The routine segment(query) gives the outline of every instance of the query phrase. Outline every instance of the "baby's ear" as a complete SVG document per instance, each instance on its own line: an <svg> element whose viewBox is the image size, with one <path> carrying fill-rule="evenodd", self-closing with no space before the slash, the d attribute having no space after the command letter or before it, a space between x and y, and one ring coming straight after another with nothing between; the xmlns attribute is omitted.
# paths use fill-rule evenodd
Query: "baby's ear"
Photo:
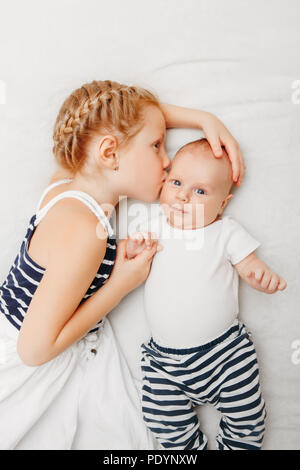
<svg viewBox="0 0 300 470"><path fill-rule="evenodd" d="M234 194L228 194L228 195L223 202L224 206L223 207L223 210L231 199L232 199L233 195Z"/></svg>
<svg viewBox="0 0 300 470"><path fill-rule="evenodd" d="M227 196L222 203L221 208L218 215L221 215L225 208L228 203L233 196L233 194L228 194Z"/></svg>
<svg viewBox="0 0 300 470"><path fill-rule="evenodd" d="M233 194L228 194L224 200L222 204L222 208L225 208L227 204L233 196Z"/></svg>

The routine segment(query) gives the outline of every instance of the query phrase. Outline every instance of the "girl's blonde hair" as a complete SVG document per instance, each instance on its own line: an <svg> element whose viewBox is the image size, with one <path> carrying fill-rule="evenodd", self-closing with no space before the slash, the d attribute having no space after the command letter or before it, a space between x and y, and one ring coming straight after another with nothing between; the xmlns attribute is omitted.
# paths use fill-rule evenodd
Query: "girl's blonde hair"
<svg viewBox="0 0 300 470"><path fill-rule="evenodd" d="M143 88L121 84L113 81L106 80L104 81L95 81L86 84L72 92L70 96L65 100L60 110L55 123L53 135L54 143L53 151L58 164L62 167L74 173L82 168L86 160L88 143L92 137L97 135L100 131L113 134L117 139L119 147L124 145L142 129L143 123L142 111L145 105L154 105L161 109L158 98L151 92Z"/></svg>

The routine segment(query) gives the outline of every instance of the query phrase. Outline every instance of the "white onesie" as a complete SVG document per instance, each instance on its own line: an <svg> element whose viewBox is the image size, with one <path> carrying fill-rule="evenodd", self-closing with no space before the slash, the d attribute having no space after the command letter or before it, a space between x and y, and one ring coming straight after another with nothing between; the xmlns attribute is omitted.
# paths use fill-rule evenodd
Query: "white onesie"
<svg viewBox="0 0 300 470"><path fill-rule="evenodd" d="M205 227L194 230L182 230L171 227L168 223L162 209L158 216L152 219L148 225L149 230L157 233L164 248L154 256L150 274L145 284L144 293L144 303L146 315L154 341L159 345L172 348L187 348L197 346L208 342L218 336L231 325L238 315L238 274L233 265L239 262L256 249L261 244L255 239L249 235L245 229L230 216L226 216Z"/></svg>

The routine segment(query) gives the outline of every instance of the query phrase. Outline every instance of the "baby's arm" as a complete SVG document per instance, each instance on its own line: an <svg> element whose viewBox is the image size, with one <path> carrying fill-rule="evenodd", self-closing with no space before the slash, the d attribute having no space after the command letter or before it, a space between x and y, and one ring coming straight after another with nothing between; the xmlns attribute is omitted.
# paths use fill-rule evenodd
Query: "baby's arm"
<svg viewBox="0 0 300 470"><path fill-rule="evenodd" d="M241 261L234 265L242 279L248 283L251 287L255 289L269 294L274 293L278 290L284 290L287 285L286 281L273 271L261 260L252 252L245 258Z"/></svg>

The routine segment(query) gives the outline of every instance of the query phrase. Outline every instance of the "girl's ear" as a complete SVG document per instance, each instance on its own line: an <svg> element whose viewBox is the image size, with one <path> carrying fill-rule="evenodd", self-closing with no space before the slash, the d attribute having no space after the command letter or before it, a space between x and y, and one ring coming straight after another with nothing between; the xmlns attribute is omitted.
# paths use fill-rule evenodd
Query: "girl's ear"
<svg viewBox="0 0 300 470"><path fill-rule="evenodd" d="M224 200L222 203L220 210L218 214L219 215L221 215L229 201L233 196L233 194L229 194Z"/></svg>
<svg viewBox="0 0 300 470"><path fill-rule="evenodd" d="M116 152L117 148L117 143L115 137L111 135L106 135L100 141L98 146L97 157L98 163L102 166L115 170L119 164L119 160L118 156Z"/></svg>

